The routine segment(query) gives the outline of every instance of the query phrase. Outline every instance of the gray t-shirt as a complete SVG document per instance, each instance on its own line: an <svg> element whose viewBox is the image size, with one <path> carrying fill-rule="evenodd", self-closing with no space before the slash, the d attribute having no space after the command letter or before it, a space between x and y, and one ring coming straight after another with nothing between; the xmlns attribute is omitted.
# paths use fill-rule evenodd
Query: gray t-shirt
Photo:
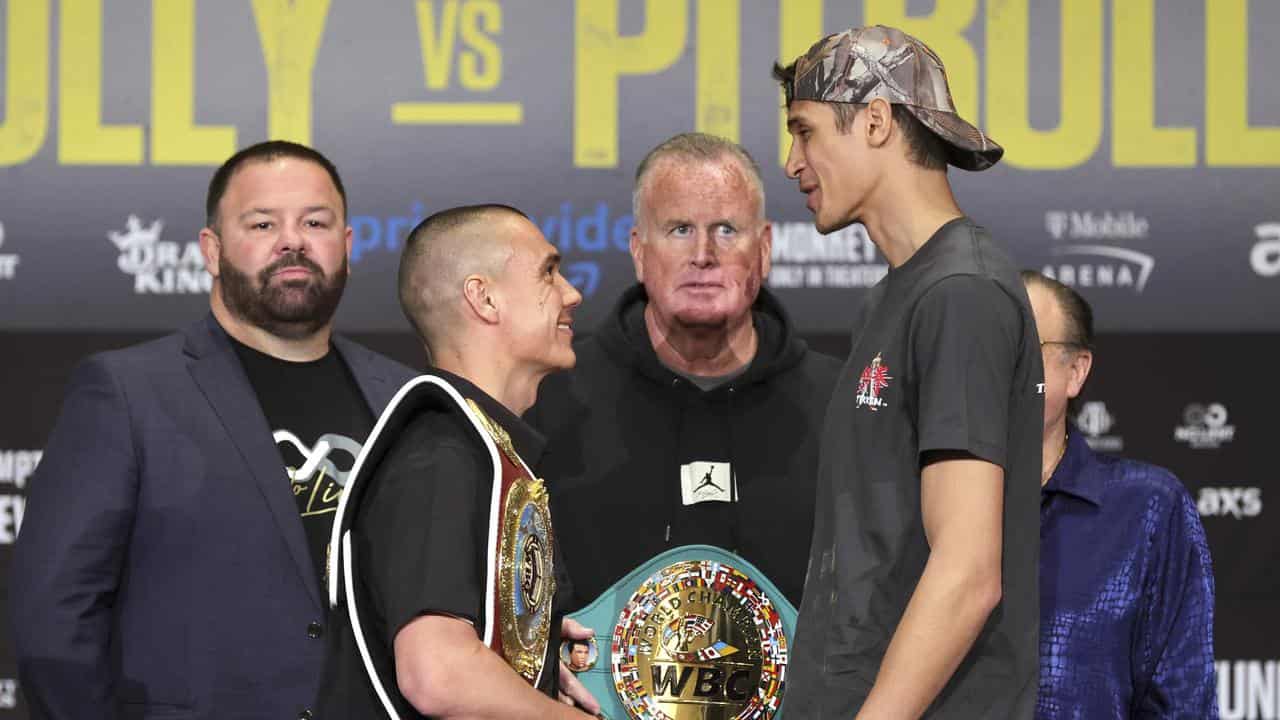
<svg viewBox="0 0 1280 720"><path fill-rule="evenodd" d="M814 535L786 693L787 716L791 719L853 717L870 692L886 650L930 555L921 517L921 467L926 452L961 452L1004 467L1003 596L963 662L925 715L929 718L1031 718L1038 685L1038 522L1043 370L1036 330L1026 295L1014 266L983 230L964 217L946 224L904 264L890 271L869 295L854 326L852 348L829 405L821 443Z"/></svg>

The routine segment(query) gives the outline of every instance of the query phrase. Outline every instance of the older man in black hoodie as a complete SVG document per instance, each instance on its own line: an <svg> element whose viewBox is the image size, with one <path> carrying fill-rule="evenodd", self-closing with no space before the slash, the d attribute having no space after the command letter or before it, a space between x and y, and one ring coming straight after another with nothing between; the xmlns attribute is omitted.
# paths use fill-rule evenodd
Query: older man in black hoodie
<svg viewBox="0 0 1280 720"><path fill-rule="evenodd" d="M680 134L653 148L637 169L633 198L635 223L630 247L639 283L624 292L613 312L595 334L577 343L578 367L545 380L528 418L547 435L548 447L540 470L552 485L552 505L566 564L574 580L578 604L584 604L650 558L671 547L702 542L735 551L757 566L798 607L802 593L812 526L818 430L841 363L806 348L777 299L762 286L770 268L771 232L758 165L740 145L712 135Z"/></svg>

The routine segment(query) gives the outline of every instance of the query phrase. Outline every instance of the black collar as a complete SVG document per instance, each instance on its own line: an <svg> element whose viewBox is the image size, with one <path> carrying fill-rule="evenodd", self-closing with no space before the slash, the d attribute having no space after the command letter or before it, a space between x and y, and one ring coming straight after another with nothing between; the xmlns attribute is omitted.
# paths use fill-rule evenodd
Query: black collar
<svg viewBox="0 0 1280 720"><path fill-rule="evenodd" d="M546 440L541 434L499 402L490 396L466 378L436 367L430 367L427 372L438 376L446 380L455 387L462 396L473 401L495 422L508 432L518 454L532 469L536 469L545 448Z"/></svg>

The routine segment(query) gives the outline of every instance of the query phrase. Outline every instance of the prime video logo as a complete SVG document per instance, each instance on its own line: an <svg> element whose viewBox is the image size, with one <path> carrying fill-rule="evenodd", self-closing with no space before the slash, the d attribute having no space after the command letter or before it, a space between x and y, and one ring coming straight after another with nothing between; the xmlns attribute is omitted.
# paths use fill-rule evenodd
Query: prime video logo
<svg viewBox="0 0 1280 720"><path fill-rule="evenodd" d="M576 259L581 254L591 255L612 252L629 253L629 238L633 220L631 213L614 216L607 203L599 202L588 210L578 211L571 201L560 203L557 212L531 218L549 242L557 246L567 259L562 268L563 275L587 298L599 290L601 278L600 264L596 260ZM408 233L435 209L414 201L406 215L381 216L369 215L353 215L350 220L353 233L351 263L356 264L375 254L399 252Z"/></svg>

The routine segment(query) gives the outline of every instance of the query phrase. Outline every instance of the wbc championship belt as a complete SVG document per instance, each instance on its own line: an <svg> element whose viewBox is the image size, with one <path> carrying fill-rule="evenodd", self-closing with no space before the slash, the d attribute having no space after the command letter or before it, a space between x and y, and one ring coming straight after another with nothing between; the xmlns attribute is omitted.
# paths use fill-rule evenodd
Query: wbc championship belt
<svg viewBox="0 0 1280 720"><path fill-rule="evenodd" d="M586 643L567 640L561 646L561 658L600 702L603 716L613 720L762 720L781 717L790 639L794 631L796 610L760 571L738 555L716 547L692 544L664 552L627 575L588 606L571 617L603 634Z"/></svg>
<svg viewBox="0 0 1280 720"><path fill-rule="evenodd" d="M497 591L492 600L492 613L499 619L500 631L490 640L490 647L507 661L527 681L537 686L548 647L553 599L556 587L553 569L553 540L547 491L542 481L534 477L517 453L506 430L496 423L473 401L468 399L467 404L500 450L501 482L496 523L498 553L491 560L493 573L497 579Z"/></svg>

